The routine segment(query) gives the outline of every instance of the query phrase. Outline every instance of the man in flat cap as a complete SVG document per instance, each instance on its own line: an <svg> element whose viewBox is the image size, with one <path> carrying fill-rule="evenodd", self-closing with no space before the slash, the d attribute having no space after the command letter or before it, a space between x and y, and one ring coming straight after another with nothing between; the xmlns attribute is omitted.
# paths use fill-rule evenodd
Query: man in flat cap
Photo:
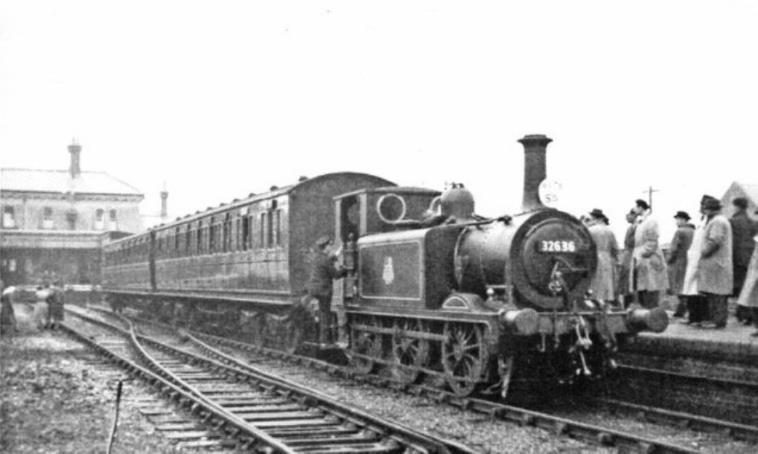
<svg viewBox="0 0 758 454"><path fill-rule="evenodd" d="M697 269L698 292L704 295L708 303L708 310L712 322L701 326L716 328L725 328L727 321L727 298L733 291L732 248L732 232L730 223L721 212L722 207L720 201L714 198L707 198L703 200L701 208L705 216L705 225L703 231L703 240L701 248L701 254Z"/></svg>
<svg viewBox="0 0 758 454"><path fill-rule="evenodd" d="M638 301L644 308L654 308L659 305L660 293L668 288L668 281L666 264L663 253L659 244L659 223L652 214L648 204L640 199L635 202L634 210L638 216L634 240L633 262L634 266L634 288L637 294Z"/></svg>
<svg viewBox="0 0 758 454"><path fill-rule="evenodd" d="M316 240L316 254L311 271L310 279L307 285L308 294L317 300L319 305L319 342L322 344L332 343L330 327L331 315L332 285L333 280L344 277L347 272L344 268L335 266L337 258L336 254L330 253L329 246L333 244L331 238L324 236Z"/></svg>
<svg viewBox="0 0 758 454"><path fill-rule="evenodd" d="M684 277L687 265L687 254L694 236L695 226L689 222L690 218L689 214L683 211L677 211L674 217L677 227L677 229L671 242L669 258L667 262L669 267L669 281L671 293L678 296L679 302L674 313L674 317L683 317L686 312L686 297L682 292Z"/></svg>

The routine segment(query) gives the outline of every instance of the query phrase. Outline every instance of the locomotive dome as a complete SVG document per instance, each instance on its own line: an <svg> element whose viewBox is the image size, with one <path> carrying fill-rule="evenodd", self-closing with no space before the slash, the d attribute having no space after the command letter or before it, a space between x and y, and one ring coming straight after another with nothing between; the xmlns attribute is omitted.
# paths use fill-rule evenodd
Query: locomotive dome
<svg viewBox="0 0 758 454"><path fill-rule="evenodd" d="M446 190L440 197L440 208L443 215L461 219L470 218L474 215L475 205L473 194L461 184L457 184L453 183L451 187Z"/></svg>

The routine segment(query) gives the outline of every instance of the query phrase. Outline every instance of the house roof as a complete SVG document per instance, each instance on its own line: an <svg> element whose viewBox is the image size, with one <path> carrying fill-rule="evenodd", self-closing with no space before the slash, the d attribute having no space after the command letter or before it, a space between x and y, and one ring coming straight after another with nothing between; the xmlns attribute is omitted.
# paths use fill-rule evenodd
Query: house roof
<svg viewBox="0 0 758 454"><path fill-rule="evenodd" d="M758 204L758 184L750 184L739 182L734 182L734 184L740 187L749 199L753 200L753 203Z"/></svg>
<svg viewBox="0 0 758 454"><path fill-rule="evenodd" d="M94 171L83 171L75 178L71 178L69 170L26 169L20 168L2 168L0 172L0 189L8 191L41 192L53 192L58 193L73 192L77 193L134 195L139 196L143 195L138 189L104 172Z"/></svg>

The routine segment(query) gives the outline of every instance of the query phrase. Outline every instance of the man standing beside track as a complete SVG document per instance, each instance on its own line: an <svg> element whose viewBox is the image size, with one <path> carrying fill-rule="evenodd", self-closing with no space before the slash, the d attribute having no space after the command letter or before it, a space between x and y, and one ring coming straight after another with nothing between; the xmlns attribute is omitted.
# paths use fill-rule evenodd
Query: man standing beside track
<svg viewBox="0 0 758 454"><path fill-rule="evenodd" d="M59 324L64 320L64 297L62 283L59 281L55 281L47 298L50 324L49 325L50 329L57 329Z"/></svg>
<svg viewBox="0 0 758 454"><path fill-rule="evenodd" d="M638 216L638 224L635 231L633 259L634 281L634 289L637 293L638 301L645 308L658 308L661 291L665 291L668 286L667 270L664 256L659 244L659 226L649 207L648 203L640 199L636 201L634 210Z"/></svg>
<svg viewBox="0 0 758 454"><path fill-rule="evenodd" d="M687 255L694 236L695 226L689 222L690 218L689 214L683 211L678 211L674 217L677 225L677 229L671 243L668 263L670 274L669 283L672 294L677 296L679 301L673 316L676 317L683 317L687 311L686 298L682 292L685 274L687 266Z"/></svg>
<svg viewBox="0 0 758 454"><path fill-rule="evenodd" d="M737 209L729 220L732 228L732 259L734 282L734 289L732 296L738 296L744 283L747 270L753 252L754 246L753 238L758 232L758 225L747 215L748 201L745 197L738 197L732 200L732 205ZM747 320L748 325L752 317L752 313L744 313L743 306L738 305L737 310L737 316L738 320Z"/></svg>
<svg viewBox="0 0 758 454"><path fill-rule="evenodd" d="M318 300L319 308L319 341L322 345L332 343L330 327L331 315L332 283L334 279L343 278L348 271L341 267L338 268L334 265L337 259L336 255L329 250L329 246L333 244L332 240L325 236L320 238L316 242L317 251L312 268L310 279L307 285L308 294Z"/></svg>

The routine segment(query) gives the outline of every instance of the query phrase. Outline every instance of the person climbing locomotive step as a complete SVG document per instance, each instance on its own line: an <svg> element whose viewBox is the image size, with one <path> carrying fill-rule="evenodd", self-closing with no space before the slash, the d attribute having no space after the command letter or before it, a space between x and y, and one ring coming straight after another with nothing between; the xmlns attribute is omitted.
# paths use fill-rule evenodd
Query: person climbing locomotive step
<svg viewBox="0 0 758 454"><path fill-rule="evenodd" d="M348 273L345 268L336 266L338 251L332 251L330 247L333 243L330 237L322 236L316 242L316 252L312 266L310 279L307 285L307 290L309 295L318 300L319 310L319 341L321 345L332 343L332 338L330 329L332 290L332 281L343 277Z"/></svg>

